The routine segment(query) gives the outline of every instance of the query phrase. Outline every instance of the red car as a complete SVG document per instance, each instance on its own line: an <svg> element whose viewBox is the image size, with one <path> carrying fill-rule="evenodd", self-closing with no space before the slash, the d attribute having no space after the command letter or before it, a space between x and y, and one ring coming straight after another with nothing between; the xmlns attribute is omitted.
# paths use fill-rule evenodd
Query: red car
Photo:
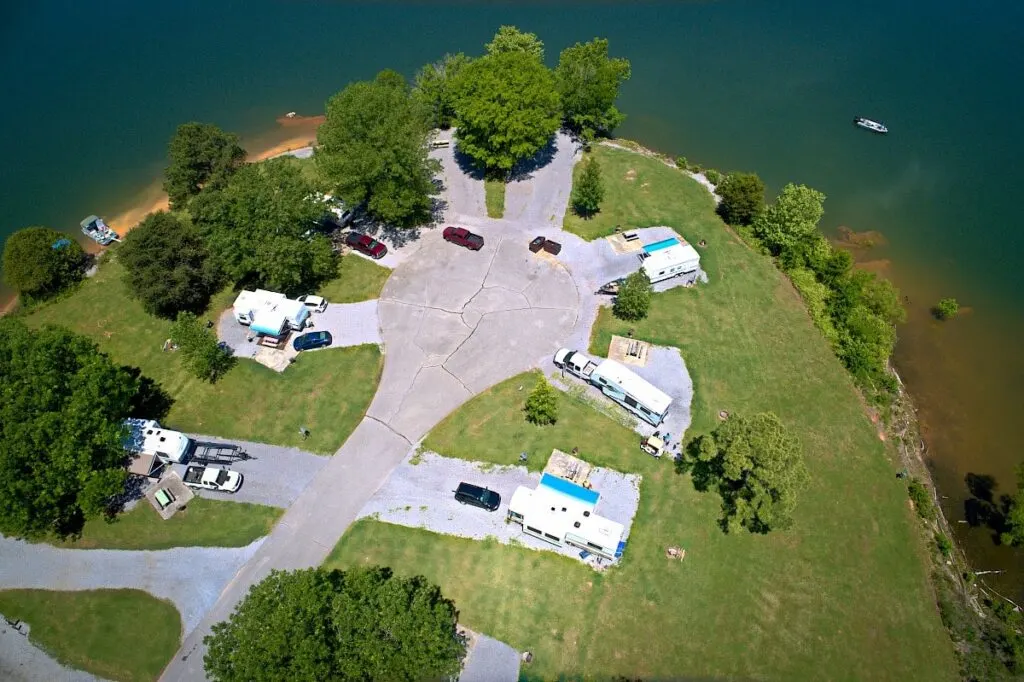
<svg viewBox="0 0 1024 682"><path fill-rule="evenodd" d="M346 236L345 243L352 248L374 259L379 259L383 257L387 254L387 247L382 243L370 237L370 236L355 232L349 232Z"/></svg>
<svg viewBox="0 0 1024 682"><path fill-rule="evenodd" d="M447 226L443 232L443 236L446 241L462 246L470 250L479 251L484 245L484 238L461 227Z"/></svg>

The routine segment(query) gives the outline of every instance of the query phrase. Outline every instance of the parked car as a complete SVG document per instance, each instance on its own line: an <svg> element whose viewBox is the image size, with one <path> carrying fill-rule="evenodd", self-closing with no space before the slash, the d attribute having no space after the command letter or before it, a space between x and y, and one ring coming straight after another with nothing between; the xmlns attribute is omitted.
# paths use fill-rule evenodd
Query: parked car
<svg viewBox="0 0 1024 682"><path fill-rule="evenodd" d="M333 341L332 335L326 331L316 331L300 335L293 340L293 348L298 351L310 350L330 346Z"/></svg>
<svg viewBox="0 0 1024 682"><path fill-rule="evenodd" d="M241 487L243 479L242 474L232 470L216 467L194 465L187 467L183 479L185 484L191 487L226 492L235 492Z"/></svg>
<svg viewBox="0 0 1024 682"><path fill-rule="evenodd" d="M484 245L484 241L483 237L461 227L447 226L443 232L443 238L447 241L464 247L470 250L479 251Z"/></svg>
<svg viewBox="0 0 1024 682"><path fill-rule="evenodd" d="M297 300L301 302L312 312L316 312L321 313L325 311L327 307L327 302L323 297L312 295L304 295L297 298Z"/></svg>
<svg viewBox="0 0 1024 682"><path fill-rule="evenodd" d="M465 482L461 482L458 486L455 492L455 499L462 504L466 504L482 508L488 511L495 511L499 507L501 499L499 494L488 489Z"/></svg>
<svg viewBox="0 0 1024 682"><path fill-rule="evenodd" d="M387 246L367 235L356 232L349 232L346 236L345 243L350 247L372 258L377 259L384 257L387 253Z"/></svg>

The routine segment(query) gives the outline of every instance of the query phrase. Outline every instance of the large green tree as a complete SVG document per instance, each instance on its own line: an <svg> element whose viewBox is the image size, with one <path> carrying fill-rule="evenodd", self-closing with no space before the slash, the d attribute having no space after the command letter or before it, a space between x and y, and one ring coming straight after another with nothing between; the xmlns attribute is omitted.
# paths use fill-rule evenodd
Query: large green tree
<svg viewBox="0 0 1024 682"><path fill-rule="evenodd" d="M429 122L432 127L447 129L452 125L455 117L455 100L457 79L463 67L471 61L464 53L444 54L441 60L424 66L416 76L413 95L429 113Z"/></svg>
<svg viewBox="0 0 1024 682"><path fill-rule="evenodd" d="M620 287L613 305L613 314L617 317L624 320L635 321L645 318L649 310L652 295L651 280L645 271L641 268L627 277Z"/></svg>
<svg viewBox="0 0 1024 682"><path fill-rule="evenodd" d="M489 171L508 173L518 161L532 157L548 143L560 124L559 101L552 72L530 52L512 51L487 55L468 64L461 72L456 103L458 129L456 135L460 149Z"/></svg>
<svg viewBox="0 0 1024 682"><path fill-rule="evenodd" d="M289 294L305 293L336 274L337 265L329 240L311 231L326 210L324 204L316 198L316 188L289 159L273 159L257 164L249 164L240 169L222 190L204 191L190 205L193 222L205 241L217 270L236 282L261 286Z"/></svg>
<svg viewBox="0 0 1024 682"><path fill-rule="evenodd" d="M559 403L556 391L542 375L525 401L524 409L527 421L539 425L549 425L557 423Z"/></svg>
<svg viewBox="0 0 1024 682"><path fill-rule="evenodd" d="M123 492L126 475L122 420L128 417L140 383L128 370L114 365L91 340L62 328L46 327L30 330L17 320L5 319L0 320L0 532L9 536L39 537L51 532L64 535L78 531L85 519L101 514L113 497Z"/></svg>
<svg viewBox="0 0 1024 682"><path fill-rule="evenodd" d="M598 135L609 135L626 117L615 106L621 85L630 78L631 68L629 60L622 58L610 58L608 54L608 40L596 38L588 43L579 43L562 51L555 73L565 124L583 140L589 141Z"/></svg>
<svg viewBox="0 0 1024 682"><path fill-rule="evenodd" d="M755 235L766 245L773 255L781 256L788 264L802 259L807 250L812 247L817 236L817 225L824 212L823 203L826 197L823 193L803 185L790 184L785 186L776 200L753 221L752 228Z"/></svg>
<svg viewBox="0 0 1024 682"><path fill-rule="evenodd" d="M177 347L177 354L187 371L200 380L214 383L230 370L236 362L232 353L220 346L217 336L191 312L180 312L170 329L170 339Z"/></svg>
<svg viewBox="0 0 1024 682"><path fill-rule="evenodd" d="M502 25L491 41L486 46L488 54L526 53L533 57L539 62L543 62L544 56L544 49L543 42L533 33L526 33L511 25Z"/></svg>
<svg viewBox="0 0 1024 682"><path fill-rule="evenodd" d="M148 313L173 320L180 311L200 312L204 310L217 283L217 278L204 242L189 222L167 212L158 212L147 216L139 225L128 233L118 251L118 260L125 268L125 281L131 294L141 301Z"/></svg>
<svg viewBox="0 0 1024 682"><path fill-rule="evenodd" d="M1001 542L1005 545L1019 546L1024 545L1024 464L1020 464L1015 470L1017 489L1013 497L1009 498L1004 523L1004 529L1001 535Z"/></svg>
<svg viewBox="0 0 1024 682"><path fill-rule="evenodd" d="M746 173L734 172L727 175L724 180L716 186L716 193L722 198L718 208L718 213L728 225L749 225L761 214L765 206L765 187L763 182L756 173Z"/></svg>
<svg viewBox="0 0 1024 682"><path fill-rule="evenodd" d="M716 490L722 498L721 527L728 533L745 527L750 532L759 533L790 528L799 492L806 486L809 478L798 441L773 413L761 413L750 417L732 415L712 433L700 436L688 444L679 463L680 470L692 473L695 488L702 491Z"/></svg>
<svg viewBox="0 0 1024 682"><path fill-rule="evenodd" d="M332 680L415 682L422 680L455 679L466 650L456 633L457 612L453 603L422 577L405 578L393 575L388 568L372 567L342 571L318 568L289 572L276 571L253 587L226 622L216 624L205 641L209 649L204 659L207 674L216 682L275 682L282 680L305 682Z"/></svg>
<svg viewBox="0 0 1024 682"><path fill-rule="evenodd" d="M231 175L245 162L246 152L239 144L237 136L223 131L213 124L190 122L179 126L171 140L168 147L169 164L165 170L164 189L167 193L172 207L180 208L191 198L204 189L224 187Z"/></svg>
<svg viewBox="0 0 1024 682"><path fill-rule="evenodd" d="M427 138L431 127L431 114L419 98L414 97L405 83L383 71L374 81L352 83L328 100L325 121L318 131L318 147L315 157L323 176L333 184L335 192L349 205L365 204L368 213L384 222L405 226L419 224L429 219L432 206L431 196L436 193L432 178L441 166L428 156Z"/></svg>
<svg viewBox="0 0 1024 682"><path fill-rule="evenodd" d="M44 298L56 293L80 280L83 275L85 255L81 246L75 241L52 229L44 227L30 227L19 230L8 237L5 243L3 257L4 280L10 287L31 298Z"/></svg>

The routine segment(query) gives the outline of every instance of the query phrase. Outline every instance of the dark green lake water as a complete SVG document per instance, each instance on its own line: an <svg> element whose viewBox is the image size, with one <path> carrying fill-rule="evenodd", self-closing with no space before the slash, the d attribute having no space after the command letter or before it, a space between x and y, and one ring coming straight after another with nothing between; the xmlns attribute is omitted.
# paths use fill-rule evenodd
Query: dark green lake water
<svg viewBox="0 0 1024 682"><path fill-rule="evenodd" d="M1004 2L811 2L613 3L550 2L366 3L279 1L139 3L42 0L0 10L0 76L5 97L0 113L0 237L31 223L72 230L86 213L116 214L156 178L162 167L166 141L178 122L208 120L252 139L270 130L283 111L319 114L328 95L387 66L408 74L447 51L478 53L500 23L513 23L542 36L552 65L563 46L598 35L610 38L613 52L632 59L633 75L619 103L630 116L619 134L718 169L756 169L775 190L788 180L811 184L829 195L823 229L878 230L888 242L862 255L895 279L910 299L911 322L900 329L899 366L922 409L932 465L953 519L964 519L967 474L993 475L1000 485L995 494L1012 491L1012 467L1024 457L1024 360L1018 351L1024 324L1024 232L1017 199L1024 182L1022 152L1024 5ZM961 524L958 529L979 569L1007 569L995 582L1021 595L1023 556L993 543L990 531ZM930 321L927 307L946 294L955 296L971 310L951 324ZM882 138L851 127L854 114L884 120L893 132Z"/></svg>

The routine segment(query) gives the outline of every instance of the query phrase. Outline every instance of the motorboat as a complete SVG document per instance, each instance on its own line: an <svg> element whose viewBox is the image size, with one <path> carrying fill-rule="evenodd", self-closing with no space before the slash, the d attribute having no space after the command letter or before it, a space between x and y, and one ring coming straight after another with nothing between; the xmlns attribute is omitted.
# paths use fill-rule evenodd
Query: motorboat
<svg viewBox="0 0 1024 682"><path fill-rule="evenodd" d="M888 133L888 129L883 123L862 117L856 117L853 121L855 125L876 133L883 134Z"/></svg>
<svg viewBox="0 0 1024 682"><path fill-rule="evenodd" d="M87 236L101 245L108 245L115 241L120 241L119 235L108 226L102 219L95 215L91 215L80 222L82 232Z"/></svg>

